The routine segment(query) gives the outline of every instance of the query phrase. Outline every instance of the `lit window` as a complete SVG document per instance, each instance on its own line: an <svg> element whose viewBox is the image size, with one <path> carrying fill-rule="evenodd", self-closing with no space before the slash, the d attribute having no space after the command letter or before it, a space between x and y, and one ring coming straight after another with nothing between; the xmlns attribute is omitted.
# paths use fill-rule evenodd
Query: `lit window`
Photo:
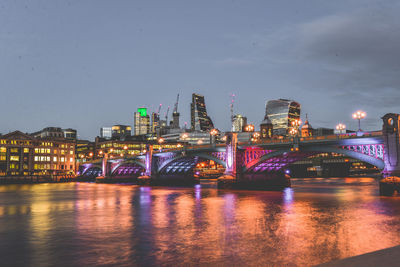
<svg viewBox="0 0 400 267"><path fill-rule="evenodd" d="M70 162L72 163L73 162L73 158L70 158Z"/></svg>
<svg viewBox="0 0 400 267"><path fill-rule="evenodd" d="M2 153L6 152L7 148L6 150L6 147L0 147L0 152L4 152Z"/></svg>
<svg viewBox="0 0 400 267"><path fill-rule="evenodd" d="M70 154L73 155L73 151L70 151Z"/></svg>
<svg viewBox="0 0 400 267"><path fill-rule="evenodd" d="M11 155L10 157L10 161L19 161L19 156L17 156Z"/></svg>
<svg viewBox="0 0 400 267"><path fill-rule="evenodd" d="M47 149L47 153L50 153L50 149Z"/></svg>
<svg viewBox="0 0 400 267"><path fill-rule="evenodd" d="M53 160L55 162L57 162L57 157L54 157Z"/></svg>
<svg viewBox="0 0 400 267"><path fill-rule="evenodd" d="M29 148L24 148L24 153L29 153Z"/></svg>

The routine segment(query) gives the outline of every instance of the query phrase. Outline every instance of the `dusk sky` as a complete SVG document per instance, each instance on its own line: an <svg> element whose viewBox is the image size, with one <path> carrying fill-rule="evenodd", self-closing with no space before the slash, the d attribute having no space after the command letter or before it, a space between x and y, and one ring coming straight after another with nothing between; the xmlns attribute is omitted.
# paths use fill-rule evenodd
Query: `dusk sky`
<svg viewBox="0 0 400 267"><path fill-rule="evenodd" d="M357 129L357 122L351 119L351 113L359 109L366 111L367 117L362 123L362 129L381 129L381 116L388 112L400 112L400 1L339 0L222 1L130 1L108 0L79 1L37 0L26 1L2 0L0 4L0 132L4 134L14 130L33 132L48 126L77 129L80 139L94 139L101 127L116 124L133 124L133 112L142 105L153 111L162 103L162 117L168 105L173 108L177 93L180 94L179 110L181 114L181 126L186 121L190 123L190 100L193 92L204 95L208 112L218 129L230 130L230 93L236 93L235 112L248 116L248 121L257 125L263 120L266 100L281 98L293 99L301 103L303 120L307 112L313 127L333 127L341 121L351 129Z"/></svg>

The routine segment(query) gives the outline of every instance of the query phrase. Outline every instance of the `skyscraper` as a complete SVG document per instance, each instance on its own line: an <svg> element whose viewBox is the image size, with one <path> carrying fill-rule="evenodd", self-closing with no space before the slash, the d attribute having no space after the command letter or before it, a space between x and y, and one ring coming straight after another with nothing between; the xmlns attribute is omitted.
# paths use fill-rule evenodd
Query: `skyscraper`
<svg viewBox="0 0 400 267"><path fill-rule="evenodd" d="M244 127L247 123L247 118L239 114L238 114L233 117L233 126L232 128L233 132L242 132L244 128Z"/></svg>
<svg viewBox="0 0 400 267"><path fill-rule="evenodd" d="M273 127L273 135L287 135L292 127L292 121L300 119L300 115L301 105L293 100L281 99L276 100L271 100L266 103L266 116L271 120Z"/></svg>
<svg viewBox="0 0 400 267"><path fill-rule="evenodd" d="M197 94L193 93L192 95L191 112L191 130L196 131L208 131L214 128L214 127L213 123L211 119L207 114L206 107L204 99L204 96Z"/></svg>
<svg viewBox="0 0 400 267"><path fill-rule="evenodd" d="M147 108L142 107L137 109L137 112L134 113L134 134L137 135L144 135L150 133L150 118L148 114L147 113Z"/></svg>
<svg viewBox="0 0 400 267"><path fill-rule="evenodd" d="M152 133L156 133L158 128L160 127L160 117L158 113L154 112L152 113L151 124L151 131Z"/></svg>

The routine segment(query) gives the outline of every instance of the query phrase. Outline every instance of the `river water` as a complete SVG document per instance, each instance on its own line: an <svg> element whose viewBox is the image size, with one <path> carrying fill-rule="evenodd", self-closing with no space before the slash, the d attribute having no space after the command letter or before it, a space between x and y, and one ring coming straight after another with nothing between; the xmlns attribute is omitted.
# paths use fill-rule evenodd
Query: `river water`
<svg viewBox="0 0 400 267"><path fill-rule="evenodd" d="M308 266L382 249L400 244L400 197L379 197L377 181L371 178L314 178L310 179L292 179L293 187L281 192L217 190L214 183L209 182L189 188L142 187L134 185L119 185L84 183L21 185L0 185L0 266L113 266L177 266L188 265L215 266Z"/></svg>

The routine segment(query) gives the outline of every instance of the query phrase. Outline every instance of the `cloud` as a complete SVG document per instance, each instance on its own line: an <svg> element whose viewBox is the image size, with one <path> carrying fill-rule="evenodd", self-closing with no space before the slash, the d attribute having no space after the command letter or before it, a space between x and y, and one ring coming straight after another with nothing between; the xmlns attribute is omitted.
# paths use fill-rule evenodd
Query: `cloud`
<svg viewBox="0 0 400 267"><path fill-rule="evenodd" d="M298 29L299 47L296 49L302 53L302 60L320 64L322 71L330 73L326 79L320 79L326 84L328 89L334 89L340 91L372 92L376 93L381 90L385 90L390 93L399 95L400 87L400 15L400 5L396 5L376 7L354 11L350 13L328 16L301 25Z"/></svg>

